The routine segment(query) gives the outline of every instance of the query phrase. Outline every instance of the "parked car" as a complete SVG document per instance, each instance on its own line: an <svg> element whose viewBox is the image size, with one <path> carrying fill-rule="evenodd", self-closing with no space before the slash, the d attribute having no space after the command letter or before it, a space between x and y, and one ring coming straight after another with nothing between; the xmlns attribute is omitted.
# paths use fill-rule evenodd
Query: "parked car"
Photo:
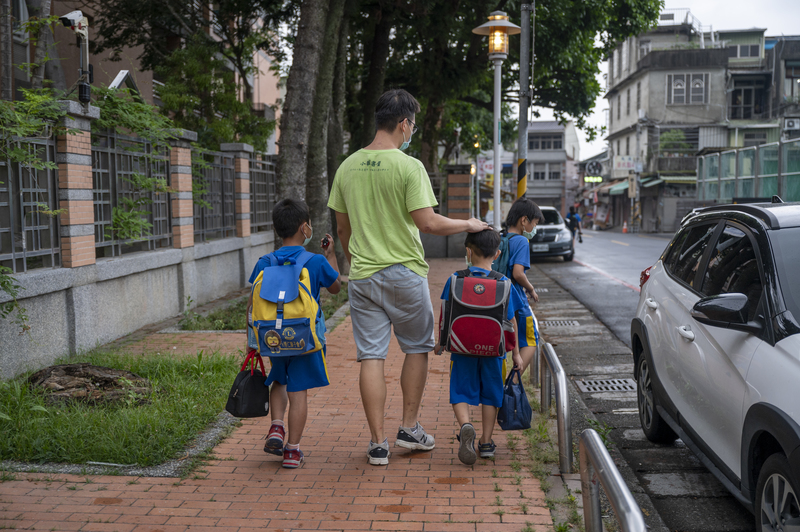
<svg viewBox="0 0 800 532"><path fill-rule="evenodd" d="M540 207L545 219L537 225L537 232L530 241L530 245L531 259L538 258L559 256L563 257L565 261L571 261L574 257L574 246L571 232L566 226L565 222L558 210L552 207Z"/></svg>
<svg viewBox="0 0 800 532"><path fill-rule="evenodd" d="M650 441L665 443L680 437L737 499L755 514L757 530L791 530L800 522L800 283L797 267L800 263L800 203L783 203L776 197L773 203L715 206L690 213L656 264L642 271L640 300L631 330L639 415L643 432Z"/></svg>

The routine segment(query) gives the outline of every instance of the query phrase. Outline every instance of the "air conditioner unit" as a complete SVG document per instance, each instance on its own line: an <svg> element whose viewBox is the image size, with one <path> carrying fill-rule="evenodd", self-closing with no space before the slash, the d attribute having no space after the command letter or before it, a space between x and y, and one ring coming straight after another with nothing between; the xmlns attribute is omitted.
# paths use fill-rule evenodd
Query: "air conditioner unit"
<svg viewBox="0 0 800 532"><path fill-rule="evenodd" d="M800 130L800 118L785 118L784 130Z"/></svg>

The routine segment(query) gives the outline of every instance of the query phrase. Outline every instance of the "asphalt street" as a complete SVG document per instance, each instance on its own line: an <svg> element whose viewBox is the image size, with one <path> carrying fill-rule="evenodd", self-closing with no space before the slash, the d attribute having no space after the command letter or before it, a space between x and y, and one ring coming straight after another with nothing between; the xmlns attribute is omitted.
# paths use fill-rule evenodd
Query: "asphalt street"
<svg viewBox="0 0 800 532"><path fill-rule="evenodd" d="M576 242L576 253L573 262L565 262L560 258L533 260L530 276L534 286L551 287L541 293L536 312L545 334L554 346L569 378L575 385L573 391L599 424L594 428L605 428L625 463L620 470L643 509L653 508L659 517L646 517L650 529L659 529L660 525L672 531L713 532L748 532L754 530L754 517L734 499L679 439L673 445L656 445L647 441L640 429L634 383L629 381L628 389L581 391L578 385L610 379L632 379L633 366L630 350L630 323L635 315L639 296L639 278L641 271L655 263L668 245L672 235L648 235L585 231L582 245ZM550 320L576 320L576 326L569 328L554 327ZM553 282L566 292L566 300L552 286ZM640 496L648 498L648 504L643 504Z"/></svg>

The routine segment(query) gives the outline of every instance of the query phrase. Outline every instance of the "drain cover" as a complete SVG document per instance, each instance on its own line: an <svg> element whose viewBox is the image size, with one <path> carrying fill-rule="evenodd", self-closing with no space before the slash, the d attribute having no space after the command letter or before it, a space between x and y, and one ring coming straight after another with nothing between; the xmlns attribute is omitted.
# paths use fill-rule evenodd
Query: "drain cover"
<svg viewBox="0 0 800 532"><path fill-rule="evenodd" d="M636 382L632 379L603 379L601 380L576 380L575 382L580 392L585 393L610 392L636 392Z"/></svg>
<svg viewBox="0 0 800 532"><path fill-rule="evenodd" d="M579 322L572 320L550 320L546 321L541 321L538 323L544 327L575 327L579 326Z"/></svg>

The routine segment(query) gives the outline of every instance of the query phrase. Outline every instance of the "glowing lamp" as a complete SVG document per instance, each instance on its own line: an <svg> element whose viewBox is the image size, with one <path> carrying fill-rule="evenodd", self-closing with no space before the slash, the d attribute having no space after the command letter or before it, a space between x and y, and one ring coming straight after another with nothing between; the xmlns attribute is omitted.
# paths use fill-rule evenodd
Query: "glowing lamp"
<svg viewBox="0 0 800 532"><path fill-rule="evenodd" d="M495 11L488 16L489 21L472 30L475 34L489 36L489 52L490 56L501 54L505 56L508 54L509 41L507 36L520 34L520 27L510 22L508 17L505 12L499 11Z"/></svg>

